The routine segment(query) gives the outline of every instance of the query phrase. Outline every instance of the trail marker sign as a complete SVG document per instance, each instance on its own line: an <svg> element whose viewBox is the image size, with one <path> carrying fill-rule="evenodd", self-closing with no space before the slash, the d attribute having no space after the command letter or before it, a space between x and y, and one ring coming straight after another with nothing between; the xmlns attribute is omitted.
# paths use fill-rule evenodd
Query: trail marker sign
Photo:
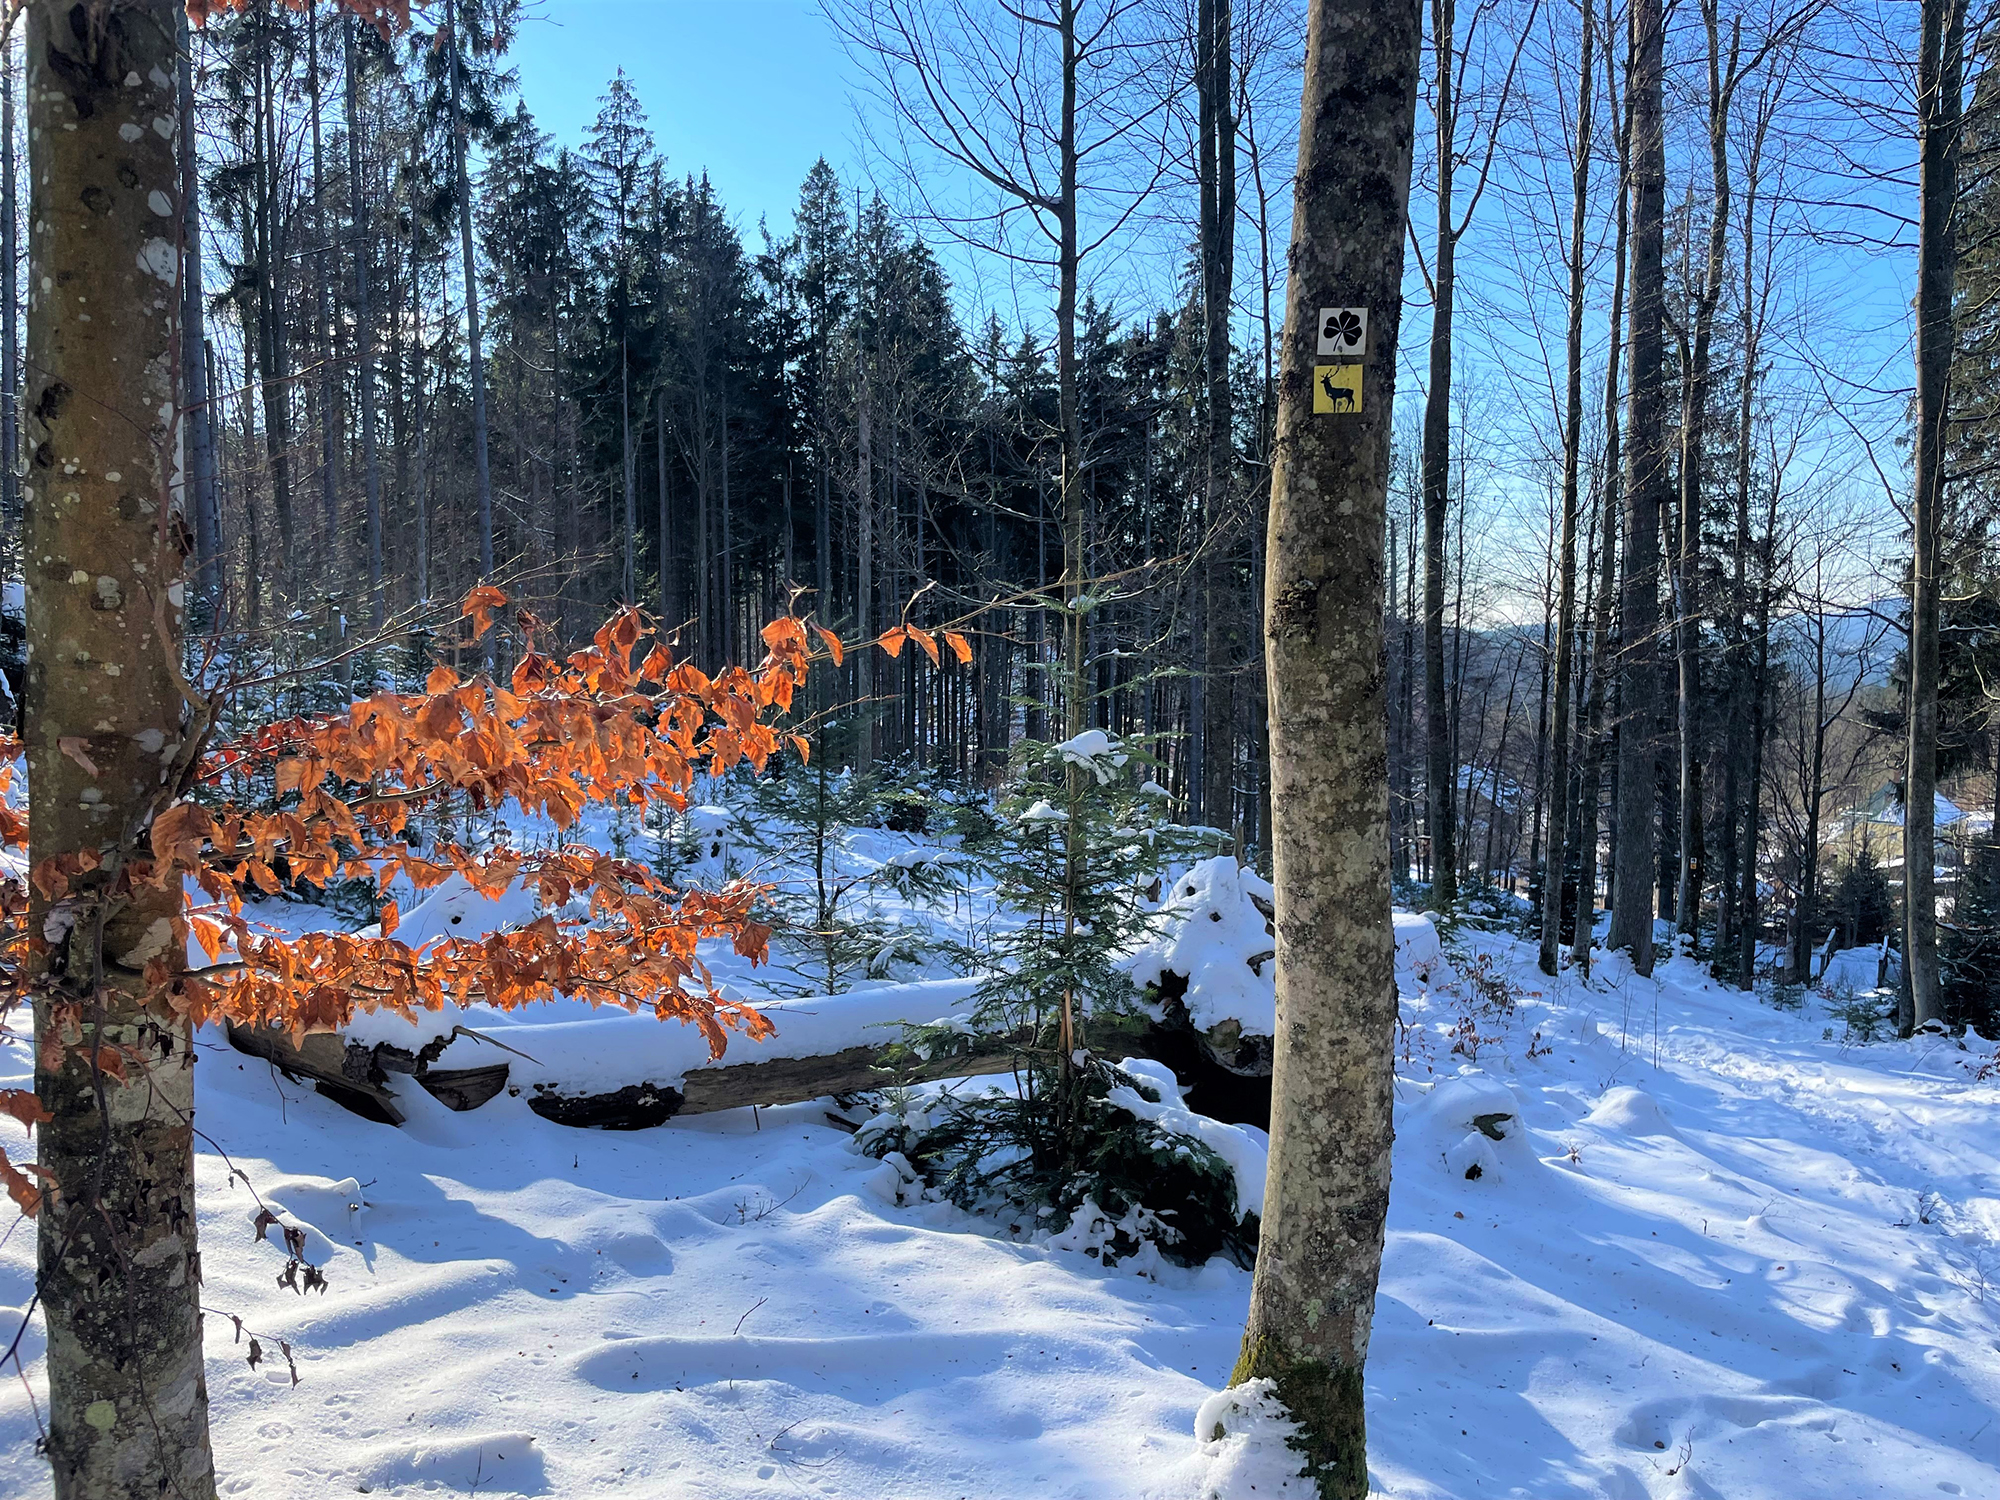
<svg viewBox="0 0 2000 1500"><path fill-rule="evenodd" d="M1359 359L1365 355L1368 317L1368 308L1320 308L1318 323L1317 354L1321 359Z"/></svg>
<svg viewBox="0 0 2000 1500"><path fill-rule="evenodd" d="M1362 408L1362 365L1358 363L1317 365L1314 371L1313 408L1314 414L1358 414Z"/></svg>

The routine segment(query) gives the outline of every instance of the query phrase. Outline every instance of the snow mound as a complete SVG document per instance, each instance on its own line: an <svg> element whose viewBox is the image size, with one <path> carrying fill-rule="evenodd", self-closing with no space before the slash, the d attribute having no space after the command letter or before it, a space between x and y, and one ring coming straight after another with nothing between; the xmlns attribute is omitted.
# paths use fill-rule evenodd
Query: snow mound
<svg viewBox="0 0 2000 1500"><path fill-rule="evenodd" d="M1527 1149L1521 1122L1521 1105L1509 1086L1486 1074L1473 1070L1434 1084L1417 1107L1407 1133L1430 1161L1442 1161L1444 1170L1452 1177L1469 1181L1496 1180L1507 1165L1533 1165L1535 1158Z"/></svg>
<svg viewBox="0 0 2000 1500"><path fill-rule="evenodd" d="M1456 977L1444 954L1442 942L1430 915L1398 911L1393 913L1396 970L1400 989L1407 983L1420 990L1436 985L1448 985L1455 982Z"/></svg>
<svg viewBox="0 0 2000 1500"><path fill-rule="evenodd" d="M1173 1132L1199 1140L1213 1150L1230 1168L1236 1180L1238 1213L1263 1215L1269 1146L1269 1135L1253 1126L1225 1124L1190 1110L1181 1101L1181 1090L1171 1070L1156 1062L1128 1057L1118 1064L1120 1069L1155 1089L1161 1096L1161 1103L1150 1103L1134 1089L1120 1085L1108 1091L1107 1102L1138 1117L1152 1121Z"/></svg>
<svg viewBox="0 0 2000 1500"><path fill-rule="evenodd" d="M1189 1500L1263 1500L1267 1497L1297 1497L1308 1500L1316 1491L1304 1473L1298 1452L1289 1445L1299 1430L1269 1378L1260 1378L1213 1393L1199 1405L1193 1425L1198 1451L1175 1471L1176 1486L1160 1493Z"/></svg>
<svg viewBox="0 0 2000 1500"><path fill-rule="evenodd" d="M1204 1032L1224 1021L1237 1021L1245 1033L1269 1036L1275 1024L1275 988L1274 943L1265 913L1273 899L1272 886L1228 856L1218 856L1200 862L1174 882L1161 907L1165 930L1129 959L1129 971L1138 988L1159 984L1166 973L1184 975L1188 982L1184 1001L1193 1027Z"/></svg>
<svg viewBox="0 0 2000 1500"><path fill-rule="evenodd" d="M1629 1086L1617 1086L1607 1090L1582 1122L1605 1131L1644 1137L1662 1136L1678 1138L1678 1134L1655 1099L1643 1090Z"/></svg>

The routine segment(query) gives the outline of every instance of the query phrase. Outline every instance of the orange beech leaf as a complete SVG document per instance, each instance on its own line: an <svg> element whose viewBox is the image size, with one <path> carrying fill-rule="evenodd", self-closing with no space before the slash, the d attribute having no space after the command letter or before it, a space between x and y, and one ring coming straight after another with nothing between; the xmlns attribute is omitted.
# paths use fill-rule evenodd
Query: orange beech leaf
<svg viewBox="0 0 2000 1500"><path fill-rule="evenodd" d="M461 607L461 617L471 617L474 623L473 639L478 640L487 633L497 612L507 605L507 594L492 585L479 585L469 591Z"/></svg>
<svg viewBox="0 0 2000 1500"><path fill-rule="evenodd" d="M905 639L910 633L906 626L894 626L887 631L878 639L877 644L893 659L898 658Z"/></svg>
<svg viewBox="0 0 2000 1500"><path fill-rule="evenodd" d="M392 936L400 924L399 904L392 900L383 905L379 919L380 934L386 938Z"/></svg>
<svg viewBox="0 0 2000 1500"><path fill-rule="evenodd" d="M426 677L425 692L433 695L447 693L457 688L460 680L457 674L447 665L441 663L434 666Z"/></svg>
<svg viewBox="0 0 2000 1500"><path fill-rule="evenodd" d="M811 750L810 742L802 735L792 734L787 737L799 757L802 764L808 764L810 760Z"/></svg>
<svg viewBox="0 0 2000 1500"><path fill-rule="evenodd" d="M940 664L940 649L938 643L930 634L917 631L909 627L905 627L907 636L925 651L934 665Z"/></svg>
<svg viewBox="0 0 2000 1500"><path fill-rule="evenodd" d="M25 1217L32 1218L36 1216L43 1200L43 1191L34 1185L24 1173L0 1151L0 1182L4 1182L8 1195L18 1206ZM27 1169L48 1180L47 1174L35 1164L25 1164Z"/></svg>
<svg viewBox="0 0 2000 1500"><path fill-rule="evenodd" d="M0 1091L0 1113L15 1119L28 1128L53 1118L37 1095L31 1090L5 1089Z"/></svg>
<svg viewBox="0 0 2000 1500"><path fill-rule="evenodd" d="M944 640L961 664L970 664L973 659L973 650L968 638L959 632L948 631L944 633Z"/></svg>

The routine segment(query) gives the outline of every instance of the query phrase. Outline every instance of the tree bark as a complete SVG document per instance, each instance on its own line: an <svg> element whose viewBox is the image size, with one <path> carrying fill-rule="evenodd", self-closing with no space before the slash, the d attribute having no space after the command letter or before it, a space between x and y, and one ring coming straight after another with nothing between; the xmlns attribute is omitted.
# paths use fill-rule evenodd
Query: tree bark
<svg viewBox="0 0 2000 1500"><path fill-rule="evenodd" d="M38 1288L48 1325L49 1448L57 1500L207 1500L215 1494L202 1361L192 1148L192 1050L189 1032L141 974L148 964L181 964L180 888L122 887L185 731L177 674L186 534L179 487L180 261L172 219L159 216L179 196L178 18L173 0L126 0L98 6L38 0L28 8L29 220L27 567L29 657L26 748L31 785L31 858L36 865L80 855L103 861L52 905L36 884L30 923L51 940L29 960L36 991L37 1092L54 1117L40 1129L40 1161L61 1185L40 1214ZM97 1045L127 1049L122 1071L93 1065Z"/></svg>
<svg viewBox="0 0 2000 1500"><path fill-rule="evenodd" d="M1920 196L1916 360L1916 412L1913 469L1911 608L1909 643L1907 762L1904 804L1905 954L1909 999L1903 1030L1944 1020L1936 950L1935 839L1939 664L1939 563L1949 378L1954 345L1955 229L1964 45L1964 0L1922 0L1919 68Z"/></svg>
<svg viewBox="0 0 2000 1500"><path fill-rule="evenodd" d="M1233 1382L1269 1376L1301 1428L1301 1452L1322 1496L1356 1500L1367 1493L1363 1376L1384 1239L1390 1168L1395 992L1390 914L1383 549L1420 32L1415 0L1314 0L1309 13L1297 196L1291 246L1268 553L1265 629L1270 696L1276 898L1277 1014L1267 1206L1245 1337ZM1360 411L1313 414L1318 306L1366 306L1370 314Z"/></svg>
<svg viewBox="0 0 2000 1500"><path fill-rule="evenodd" d="M1233 468L1232 413L1229 364L1236 200L1235 169L1235 118L1232 106L1231 0L1198 0L1196 65L1201 137L1200 155L1206 405L1205 548L1214 548L1203 570L1203 687L1202 760L1193 817L1228 831L1234 827L1235 698L1227 611L1229 607L1229 494Z"/></svg>
<svg viewBox="0 0 2000 1500"><path fill-rule="evenodd" d="M1593 75L1595 34L1593 13L1588 3L1581 7L1582 28L1575 152L1572 165L1572 205L1565 359L1566 371L1557 610L1549 784L1548 847L1544 866L1539 965L1547 975L1557 973L1567 856L1571 686L1576 607L1576 526L1579 503L1583 407L1583 343L1587 267L1585 263L1590 159L1593 146L1595 84ZM1588 905L1588 897L1579 891L1579 916Z"/></svg>
<svg viewBox="0 0 2000 1500"><path fill-rule="evenodd" d="M1435 65L1437 155L1436 218L1429 370L1421 440L1421 487L1423 496L1425 577L1424 624L1428 813L1433 868L1431 905L1446 911L1457 896L1457 857L1453 808L1457 759L1450 733L1452 720L1447 704L1444 624L1450 449L1449 413L1455 284L1455 234L1453 230L1453 189L1457 147L1453 57L1454 0L1432 0L1432 42Z"/></svg>
<svg viewBox="0 0 2000 1500"><path fill-rule="evenodd" d="M348 139L350 212L353 238L356 338L358 362L356 403L359 407L368 566L368 627L372 635L380 631L383 619L383 549L381 487L375 403L375 348L371 304L369 223L363 182L359 93L358 21L350 16L344 24L346 130Z"/></svg>
<svg viewBox="0 0 2000 1500"><path fill-rule="evenodd" d="M1619 609L1619 677L1621 710L1615 816L1617 831L1610 947L1629 949L1636 973L1652 973L1658 741L1650 721L1657 705L1656 637L1659 621L1660 506L1667 476L1664 392L1664 252L1663 17L1661 0L1634 0L1631 15L1634 67L1629 87L1631 115L1630 373L1625 444L1626 465Z"/></svg>
<svg viewBox="0 0 2000 1500"><path fill-rule="evenodd" d="M456 0L447 0L447 25L452 35L450 120L458 201L462 267L467 328L468 370L472 401L474 477L479 529L479 570L482 581L490 581L494 571L494 532L484 364L469 179L467 130L462 117L460 72L466 61L464 40L457 22ZM626 498L628 530L632 524L629 415L627 421ZM628 552L626 602L633 599Z"/></svg>
<svg viewBox="0 0 2000 1500"><path fill-rule="evenodd" d="M184 505L191 515L195 542L196 592L205 600L211 629L216 629L221 605L221 534L216 462L216 424L208 375L199 180L193 141L195 125L191 35L183 20L179 30L178 89L181 139L191 146L181 153L180 196L182 231L181 312L182 406L185 412L184 444L188 495ZM0 255L6 260L8 314L4 333L7 368L4 378L10 404L13 398L12 268L14 230L10 214L1 236ZM9 485L14 484L12 438L0 447L0 463L6 463ZM10 92L3 129L11 161L12 105Z"/></svg>

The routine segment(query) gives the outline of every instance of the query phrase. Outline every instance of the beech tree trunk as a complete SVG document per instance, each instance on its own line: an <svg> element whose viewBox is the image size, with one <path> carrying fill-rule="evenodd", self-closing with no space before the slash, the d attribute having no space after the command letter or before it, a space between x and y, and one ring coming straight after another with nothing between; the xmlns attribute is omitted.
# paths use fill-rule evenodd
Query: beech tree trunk
<svg viewBox="0 0 2000 1500"><path fill-rule="evenodd" d="M1912 524L1913 538L1904 845L1905 903L1905 957L1910 1007L1903 1030L1944 1020L1938 968L1935 881L1935 814L1939 665L1939 555L1949 378L1954 342L1955 216L1965 27L1964 0L1923 0L1918 98L1921 166Z"/></svg>
<svg viewBox="0 0 2000 1500"><path fill-rule="evenodd" d="M344 22L345 106L348 141L350 213L353 237L356 346L358 368L356 402L359 409L364 492L368 590L367 620L370 634L380 631L383 619L383 545L381 487L375 404L375 346L371 306L369 221L363 182L359 92L358 21L349 16Z"/></svg>
<svg viewBox="0 0 2000 1500"><path fill-rule="evenodd" d="M1229 362L1236 203L1235 118L1232 103L1232 29L1230 0L1201 0L1197 7L1196 71L1200 121L1200 204L1203 280L1206 405L1205 541L1214 549L1202 571L1203 606L1202 763L1192 783L1192 819L1232 832L1237 826L1233 785L1235 704L1232 628L1228 619L1232 527L1229 520L1229 495L1233 470L1232 415Z"/></svg>
<svg viewBox="0 0 2000 1500"><path fill-rule="evenodd" d="M1657 647L1661 501L1667 478L1664 385L1664 251L1663 18L1661 0L1634 0L1631 14L1633 69L1629 85L1631 170L1630 373L1625 444L1626 465L1619 612L1619 679L1621 714L1615 811L1616 837L1612 918L1608 947L1629 949L1636 973L1652 973L1657 739L1652 722L1658 703Z"/></svg>
<svg viewBox="0 0 2000 1500"><path fill-rule="evenodd" d="M457 187L468 348L468 371L472 402L474 474L479 534L479 574L482 581L491 581L495 567L493 510L490 472L485 374L468 165L468 143L461 102L460 70L466 65L467 51L458 23L455 0L448 0L447 21L452 43L450 103L455 178ZM627 415L627 500L628 558L625 600L630 603L634 598L629 559L629 534L633 525ZM497 638L488 649L497 650Z"/></svg>
<svg viewBox="0 0 2000 1500"><path fill-rule="evenodd" d="M1539 962L1542 971L1553 976L1558 968L1567 856L1571 687L1573 672L1573 639L1576 627L1576 529L1579 504L1583 406L1583 328L1587 285L1586 248L1595 91L1593 72L1595 31L1589 4L1581 8L1582 27L1573 187L1565 357L1564 439L1557 594L1547 858L1544 867ZM1590 904L1587 894L1579 890L1579 921Z"/></svg>
<svg viewBox="0 0 2000 1500"><path fill-rule="evenodd" d="M100 862L52 906L36 886L31 924L55 940L29 960L36 974L37 1090L54 1118L40 1128L39 1159L61 1184L39 1217L38 1286L48 1326L49 1448L57 1500L207 1500L215 1495L202 1360L192 1152L193 1055L187 1026L150 1000L145 967L180 962L179 889L117 891L117 872L144 852L145 832L185 730L176 673L187 531L179 510L180 262L172 206L180 196L177 15L174 0L37 0L28 8L29 248L26 534L29 661L26 698L33 862L85 856ZM93 1066L94 1046L124 1049L122 1070Z"/></svg>
<svg viewBox="0 0 2000 1500"><path fill-rule="evenodd" d="M1267 561L1266 654L1270 696L1277 1009L1267 1203L1243 1348L1231 1381L1270 1377L1300 1427L1303 1458L1323 1497L1357 1500L1367 1492L1363 1375L1384 1240L1390 1169L1395 994L1388 855L1387 713L1383 597L1392 410L1418 69L1418 0L1313 0L1309 14L1297 197L1292 234ZM1318 307L1366 307L1369 315L1358 411L1315 412Z"/></svg>
<svg viewBox="0 0 2000 1500"><path fill-rule="evenodd" d="M1457 858L1454 800L1458 759L1452 733L1456 723L1447 703L1444 627L1449 496L1451 359L1455 292L1454 176L1457 157L1454 52L1454 0L1432 0L1437 152L1435 268L1428 383L1421 436L1421 488L1423 497L1425 578L1424 625L1428 827L1432 854L1432 906L1447 911L1457 896Z"/></svg>

